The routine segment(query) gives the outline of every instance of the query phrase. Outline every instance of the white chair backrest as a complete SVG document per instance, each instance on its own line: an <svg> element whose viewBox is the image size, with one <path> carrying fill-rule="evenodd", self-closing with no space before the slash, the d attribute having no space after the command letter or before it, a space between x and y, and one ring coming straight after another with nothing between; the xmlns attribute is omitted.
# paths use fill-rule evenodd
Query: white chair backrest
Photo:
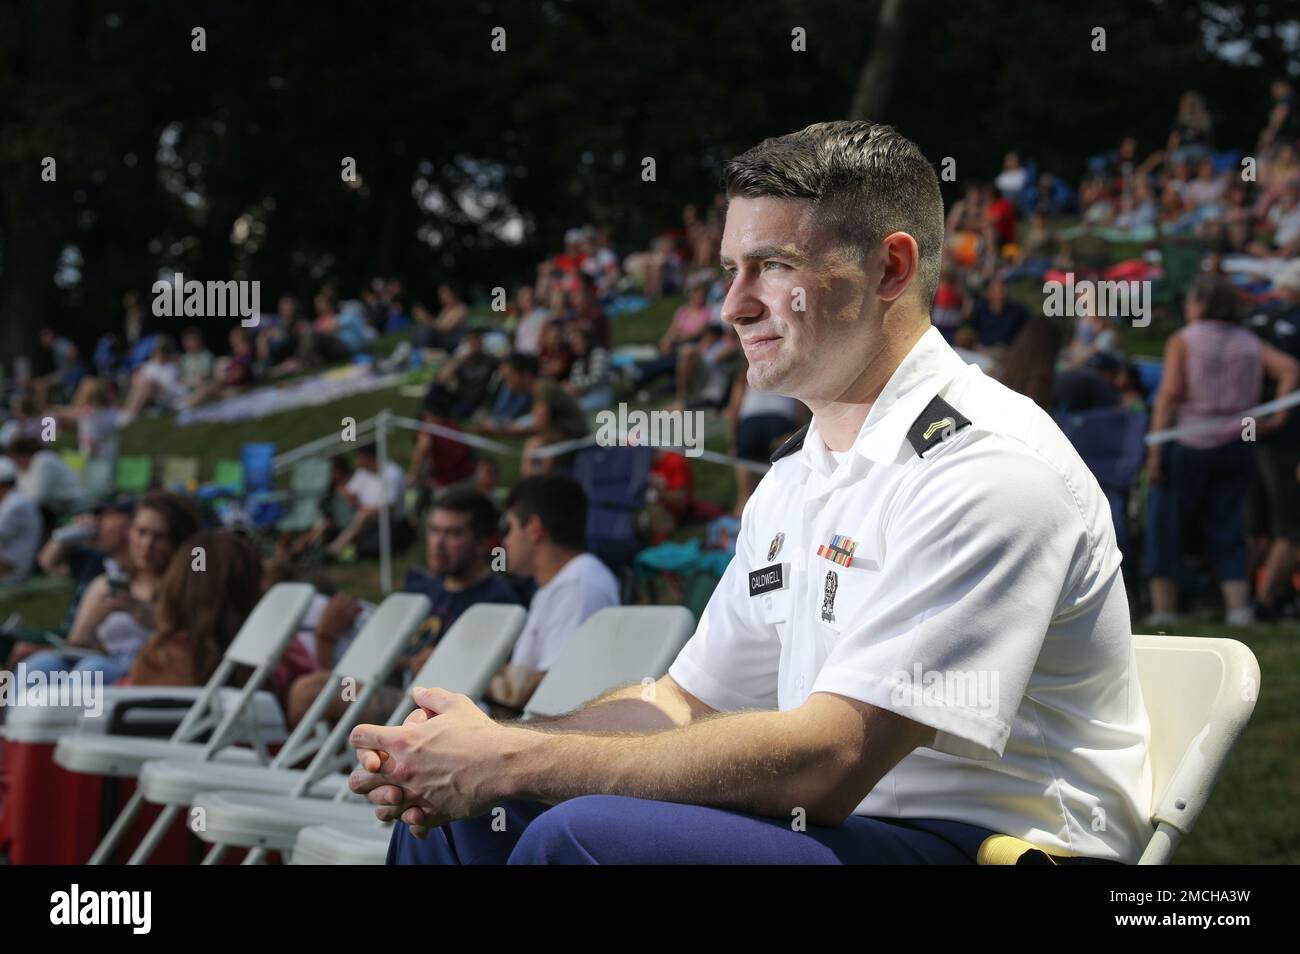
<svg viewBox="0 0 1300 954"><path fill-rule="evenodd" d="M525 706L525 716L552 716L570 711L608 690L623 685L657 679L664 674L695 629L694 616L683 606L606 607L590 616L569 639L555 663Z"/></svg>
<svg viewBox="0 0 1300 954"><path fill-rule="evenodd" d="M311 585L303 583L281 583L273 586L265 593L243 624L197 698L170 737L174 742L189 741L211 722L217 723L205 746L204 757L209 757L224 745L238 722L249 718L256 692L267 678L295 634L316 592ZM218 703L218 694L239 664L249 666L254 670L240 689L233 705L223 710Z"/></svg>
<svg viewBox="0 0 1300 954"><path fill-rule="evenodd" d="M431 612L431 600L422 594L398 593L390 595L374 610L333 669L335 676L353 678L364 684L385 679L392 670L402 652L406 648L412 632Z"/></svg>
<svg viewBox="0 0 1300 954"><path fill-rule="evenodd" d="M523 607L511 604L480 603L471 606L462 613L444 635L412 681L413 685L438 687L476 700L482 698L491 679L507 661L526 621L527 613ZM408 712L411 706L408 699L405 707Z"/></svg>
<svg viewBox="0 0 1300 954"><path fill-rule="evenodd" d="M1137 665L1144 701L1151 723L1150 753L1153 779L1152 814L1154 823L1168 825L1184 834L1190 831L1205 804L1228 755L1250 718L1260 689L1260 669L1251 649L1236 640L1170 635L1134 635Z"/></svg>
<svg viewBox="0 0 1300 954"><path fill-rule="evenodd" d="M264 661L278 658L296 633L299 625L315 593L314 588L307 583L278 583L271 587L263 596L243 624L225 653L226 658L240 664L255 667ZM291 619L293 624L285 625Z"/></svg>

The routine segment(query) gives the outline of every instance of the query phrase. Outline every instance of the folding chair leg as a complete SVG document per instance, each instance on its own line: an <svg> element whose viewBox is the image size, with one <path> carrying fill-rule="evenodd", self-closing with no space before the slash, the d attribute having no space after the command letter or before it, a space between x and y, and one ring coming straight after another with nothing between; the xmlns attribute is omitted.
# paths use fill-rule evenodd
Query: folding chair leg
<svg viewBox="0 0 1300 954"><path fill-rule="evenodd" d="M259 847L249 849L245 859L240 863L243 865L256 865L265 863L264 858L266 854L266 849Z"/></svg>
<svg viewBox="0 0 1300 954"><path fill-rule="evenodd" d="M128 861L128 865L143 865L152 854L181 810L181 806L167 805L162 810L160 814Z"/></svg>
<svg viewBox="0 0 1300 954"><path fill-rule="evenodd" d="M87 863L89 865L102 865L107 864L121 839L138 814L143 802L143 795L138 789L133 794L97 847ZM111 784L116 780L106 779L104 784Z"/></svg>
<svg viewBox="0 0 1300 954"><path fill-rule="evenodd" d="M227 851L227 846L216 842L201 861L201 865L214 865L218 864Z"/></svg>

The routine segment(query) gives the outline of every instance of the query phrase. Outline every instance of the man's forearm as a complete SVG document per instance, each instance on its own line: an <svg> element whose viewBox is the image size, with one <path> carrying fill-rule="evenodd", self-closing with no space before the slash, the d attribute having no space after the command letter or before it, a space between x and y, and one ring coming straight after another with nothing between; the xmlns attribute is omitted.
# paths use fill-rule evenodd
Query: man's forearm
<svg viewBox="0 0 1300 954"><path fill-rule="evenodd" d="M846 790L848 765L834 740L796 731L792 713L753 711L713 716L664 731L626 734L578 733L533 733L510 758L502 781L506 796L555 803L595 792L732 809L787 820L795 808L804 808L811 823L839 824L852 807L836 804L827 794Z"/></svg>
<svg viewBox="0 0 1300 954"><path fill-rule="evenodd" d="M532 717L526 721L512 720L510 725L548 733L575 732L607 732L614 733L654 731L675 726L676 722L653 702L642 700L643 687L637 683L611 690L571 712L555 716Z"/></svg>

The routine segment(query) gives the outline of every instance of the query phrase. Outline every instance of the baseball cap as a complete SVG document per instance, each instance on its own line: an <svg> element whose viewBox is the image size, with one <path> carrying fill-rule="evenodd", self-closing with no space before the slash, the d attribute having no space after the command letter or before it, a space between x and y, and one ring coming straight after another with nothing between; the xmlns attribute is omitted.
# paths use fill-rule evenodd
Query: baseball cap
<svg viewBox="0 0 1300 954"><path fill-rule="evenodd" d="M135 508L135 499L128 495L117 495L98 502L93 508L92 512L97 516L107 513L116 513L128 515L133 515Z"/></svg>

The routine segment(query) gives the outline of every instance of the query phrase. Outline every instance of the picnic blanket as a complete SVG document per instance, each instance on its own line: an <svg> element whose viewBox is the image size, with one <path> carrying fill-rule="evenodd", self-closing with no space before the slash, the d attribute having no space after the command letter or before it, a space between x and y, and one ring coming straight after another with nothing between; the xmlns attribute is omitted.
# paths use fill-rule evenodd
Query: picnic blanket
<svg viewBox="0 0 1300 954"><path fill-rule="evenodd" d="M395 386L406 378L407 372L376 373L372 366L359 364L345 366L278 387L262 388L201 407L182 410L175 418L178 426L209 422L229 423L259 418L294 409L325 404L342 398Z"/></svg>

